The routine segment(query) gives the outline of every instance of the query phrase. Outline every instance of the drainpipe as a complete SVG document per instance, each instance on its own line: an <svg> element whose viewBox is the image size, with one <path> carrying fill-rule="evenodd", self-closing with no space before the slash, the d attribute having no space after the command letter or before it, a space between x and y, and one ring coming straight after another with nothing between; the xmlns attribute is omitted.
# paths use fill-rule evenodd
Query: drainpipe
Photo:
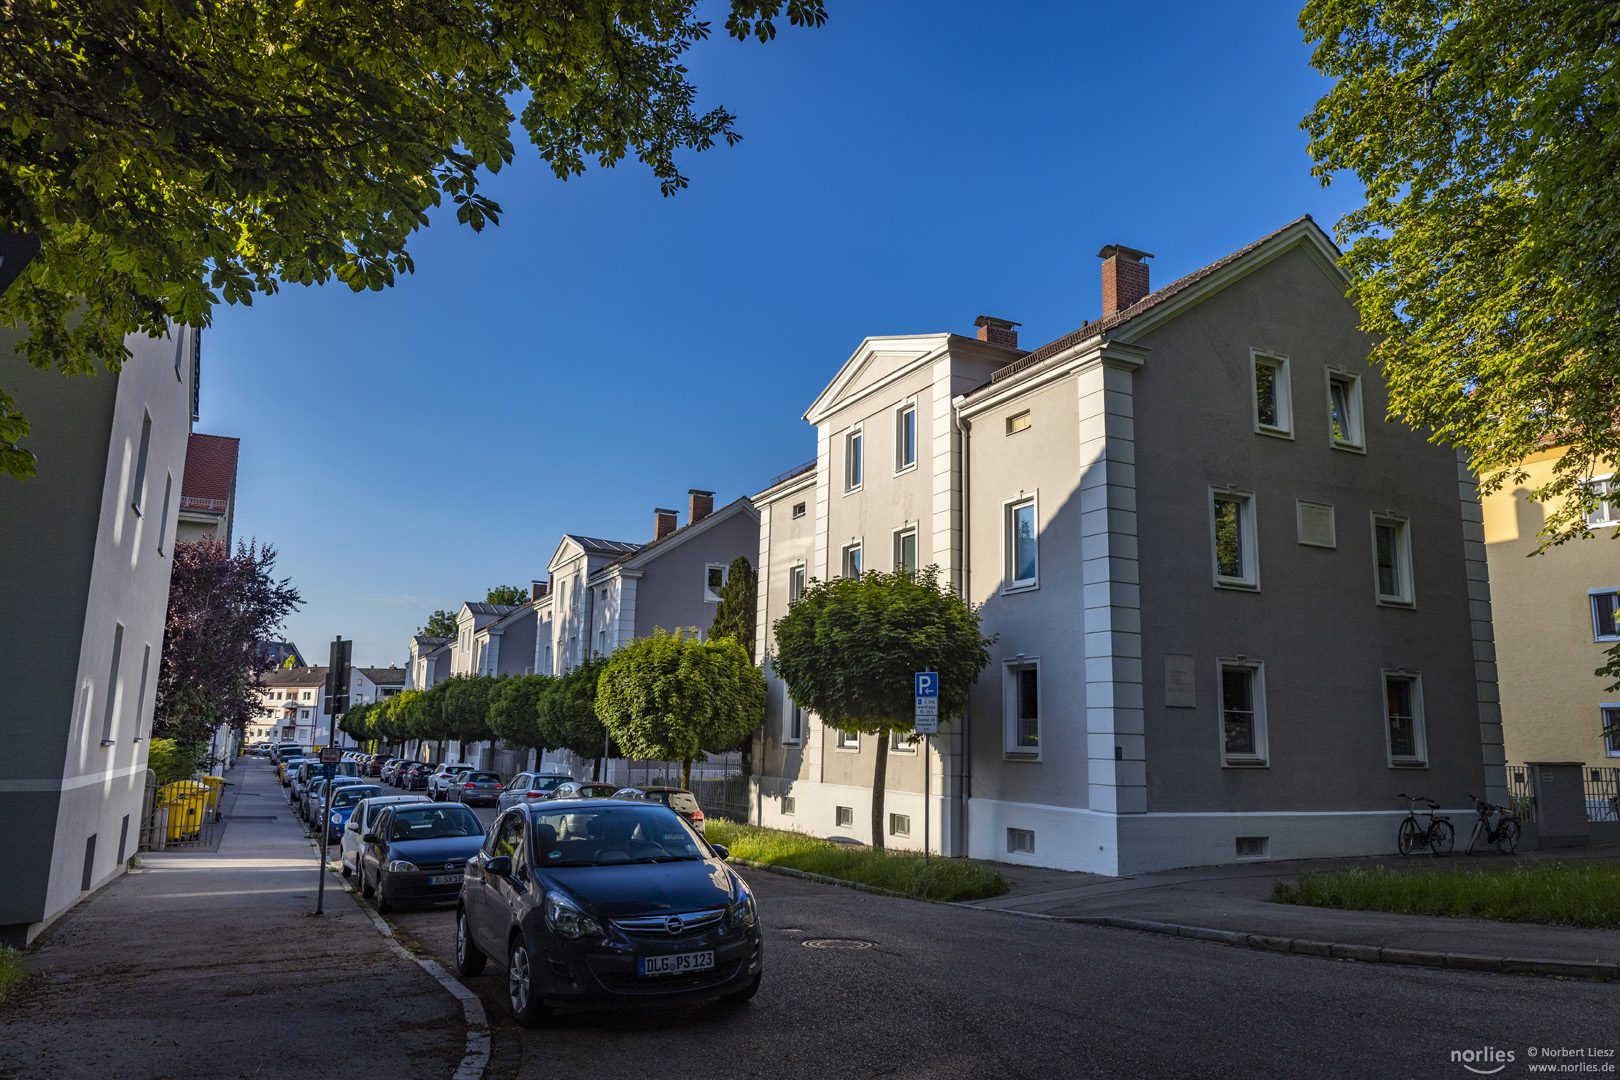
<svg viewBox="0 0 1620 1080"><path fill-rule="evenodd" d="M962 536L961 594L964 602L970 602L970 544L970 445L971 421L964 420L957 409L953 408L953 418L958 435L962 495L961 508ZM958 809L960 854L965 857L969 855L969 801L971 794L971 711L964 713L962 720L961 753L959 768L959 804Z"/></svg>

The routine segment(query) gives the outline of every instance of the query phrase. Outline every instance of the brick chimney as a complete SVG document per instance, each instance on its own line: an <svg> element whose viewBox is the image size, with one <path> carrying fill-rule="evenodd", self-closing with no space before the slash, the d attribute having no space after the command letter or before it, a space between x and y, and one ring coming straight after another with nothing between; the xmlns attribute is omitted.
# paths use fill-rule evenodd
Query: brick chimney
<svg viewBox="0 0 1620 1080"><path fill-rule="evenodd" d="M693 524L712 514L714 507L714 492L689 489L689 511L688 524Z"/></svg>
<svg viewBox="0 0 1620 1080"><path fill-rule="evenodd" d="M549 580L532 580L531 599L537 601L544 598L548 594L549 588Z"/></svg>
<svg viewBox="0 0 1620 1080"><path fill-rule="evenodd" d="M654 540L660 540L677 530L677 511L671 509L655 508L655 533Z"/></svg>
<svg viewBox="0 0 1620 1080"><path fill-rule="evenodd" d="M1105 260L1102 265L1102 314L1106 316L1131 306L1146 297L1150 293L1148 267L1142 260L1152 258L1151 254L1119 245L1107 245L1100 250L1099 257Z"/></svg>
<svg viewBox="0 0 1620 1080"><path fill-rule="evenodd" d="M978 329L978 340L994 345L1016 349L1018 345L1018 334L1015 328L1022 324L981 314L975 321L975 325Z"/></svg>

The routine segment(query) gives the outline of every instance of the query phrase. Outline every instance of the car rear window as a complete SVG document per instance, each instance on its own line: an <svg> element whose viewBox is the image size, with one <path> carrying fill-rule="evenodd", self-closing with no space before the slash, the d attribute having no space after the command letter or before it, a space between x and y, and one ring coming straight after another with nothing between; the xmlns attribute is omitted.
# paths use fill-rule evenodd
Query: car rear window
<svg viewBox="0 0 1620 1080"><path fill-rule="evenodd" d="M480 836L484 834L484 828L474 812L460 805L438 806L428 804L421 807L413 806L396 811L391 822L389 839L393 842L453 837Z"/></svg>
<svg viewBox="0 0 1620 1080"><path fill-rule="evenodd" d="M699 805L692 793L682 792L666 793L667 804L677 811L684 813L693 813L699 811Z"/></svg>
<svg viewBox="0 0 1620 1080"><path fill-rule="evenodd" d="M491 772L475 772L466 777L467 782L477 782L500 783L500 778L498 774Z"/></svg>
<svg viewBox="0 0 1620 1080"><path fill-rule="evenodd" d="M381 788L371 786L351 785L338 787L333 797L332 804L333 809L351 807L363 799L374 796L379 796L383 793Z"/></svg>
<svg viewBox="0 0 1620 1080"><path fill-rule="evenodd" d="M547 791L553 791L563 783L568 782L566 778L560 777L537 777L532 779L532 787L534 790Z"/></svg>

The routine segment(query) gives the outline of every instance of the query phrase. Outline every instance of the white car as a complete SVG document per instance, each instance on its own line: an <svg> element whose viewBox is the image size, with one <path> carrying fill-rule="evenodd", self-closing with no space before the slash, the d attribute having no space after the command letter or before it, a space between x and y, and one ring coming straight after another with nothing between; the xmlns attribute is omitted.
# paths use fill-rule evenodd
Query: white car
<svg viewBox="0 0 1620 1080"><path fill-rule="evenodd" d="M362 846L362 838L372 828L382 808L393 804L429 802L428 797L421 795L395 795L391 796L374 796L357 803L344 829L341 840L340 865L343 876L348 877L357 872L359 852Z"/></svg>
<svg viewBox="0 0 1620 1080"><path fill-rule="evenodd" d="M442 800L447 797L450 784L461 774L472 771L474 766L462 763L448 763L439 766L428 778L427 791L429 798L435 801Z"/></svg>

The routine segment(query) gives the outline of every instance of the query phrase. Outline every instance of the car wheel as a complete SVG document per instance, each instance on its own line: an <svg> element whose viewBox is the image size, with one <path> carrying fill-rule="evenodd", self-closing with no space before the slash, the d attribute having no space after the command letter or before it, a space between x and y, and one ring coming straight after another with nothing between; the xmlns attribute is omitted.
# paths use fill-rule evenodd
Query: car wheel
<svg viewBox="0 0 1620 1080"><path fill-rule="evenodd" d="M340 856L340 873L346 880L352 876L352 872L347 862L342 860Z"/></svg>
<svg viewBox="0 0 1620 1080"><path fill-rule="evenodd" d="M484 971L487 961L487 957L472 940L465 911L461 910L457 915L456 958L458 974L463 977L472 977L480 975Z"/></svg>
<svg viewBox="0 0 1620 1080"><path fill-rule="evenodd" d="M361 893L362 897L369 898L373 897L375 891L369 880L365 874L363 868L360 870L360 879Z"/></svg>
<svg viewBox="0 0 1620 1080"><path fill-rule="evenodd" d="M726 1005L740 1005L747 1002L755 996L759 989L762 978L762 972L756 974L747 987L741 990L721 996L720 1001Z"/></svg>
<svg viewBox="0 0 1620 1080"><path fill-rule="evenodd" d="M513 1018L520 1026L533 1028L542 1025L549 1016L550 1010L545 1007L536 993L533 983L534 967L525 942L520 935L513 940L509 954L508 971L508 1004Z"/></svg>
<svg viewBox="0 0 1620 1080"><path fill-rule="evenodd" d="M394 905L390 900L386 885L386 878L379 875L376 885L375 907L379 914L387 914L394 910Z"/></svg>

